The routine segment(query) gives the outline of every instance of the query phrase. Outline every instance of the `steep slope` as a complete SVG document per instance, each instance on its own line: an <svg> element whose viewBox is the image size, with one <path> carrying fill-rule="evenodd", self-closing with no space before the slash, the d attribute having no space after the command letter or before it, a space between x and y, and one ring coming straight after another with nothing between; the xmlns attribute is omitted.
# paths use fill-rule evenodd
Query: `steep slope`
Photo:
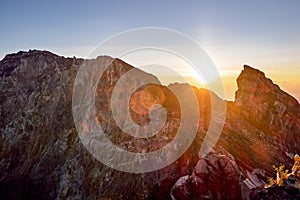
<svg viewBox="0 0 300 200"><path fill-rule="evenodd" d="M129 174L113 170L105 166L92 157L79 140L74 124L72 114L72 92L74 80L77 72L83 60L74 58L64 58L45 51L31 51L8 55L0 62L1 75L0 94L1 98L0 117L1 121L0 126L0 149L0 195L2 199L42 199L69 198L73 199L100 198L127 199L122 195L136 199L143 199L146 193L143 184L144 180L143 175ZM111 57L99 57L94 62L113 61Z"/></svg>
<svg viewBox="0 0 300 200"><path fill-rule="evenodd" d="M290 168L293 163L292 155L300 151L300 107L298 102L292 97L283 91L262 73L258 70L244 65L244 69L237 79L238 89L236 96L235 102L228 102L227 111L227 116L222 133L217 145L215 154L213 152L207 157L222 155L227 159L233 161L238 166L239 182L239 186L229 191L235 193L235 198L229 196L225 197L221 195L222 190L207 191L192 190L190 197L197 199L208 198L215 199L239 199L241 194L245 200L249 198L250 189L264 184L269 178L273 176L273 171L272 164L277 166L281 163L285 163ZM207 176L200 175L195 179L192 173L187 180L194 179L192 186L198 187L211 184L209 177L214 176L222 177L227 176L232 177L231 170L220 171L217 163L215 169ZM210 159L205 158L200 160L194 170L204 169L204 174L207 165L212 165L209 161ZM188 195L184 191L178 192L181 188L185 187L183 183L179 182L172 187L178 194L182 194ZM174 192L173 199L187 199L178 197ZM228 181L222 182L223 188L227 187ZM217 148L222 147L226 150L225 154ZM191 187L191 182L187 182L188 187Z"/></svg>
<svg viewBox="0 0 300 200"><path fill-rule="evenodd" d="M159 134L150 140L133 138L121 131L113 120L109 104L113 88L122 75L134 67L118 59L102 56L90 61L76 58L66 58L44 51L37 50L7 55L0 63L0 94L1 98L0 113L0 149L0 195L2 199L30 199L34 198L43 199L68 198L83 199L89 198L103 199L145 199L156 196L159 184L167 179L171 180L162 195L169 198L169 189L179 177L186 173L196 161L198 150L191 149L175 163L159 171L146 174L134 174L117 171L104 165L94 158L86 149L81 142L76 131L72 114L72 97L74 80L81 65L85 62L90 62L96 64L111 63L100 79L96 94L96 105L97 117L107 136L118 146L132 152L151 151L158 149L172 139L180 123L180 111L176 99L169 89L159 85L147 86L146 90L152 95L159 89L166 98L163 103L168 111L167 122ZM139 102L133 98L131 116L138 123L145 126L149 121L149 113L140 107ZM148 77L157 78L149 74L140 71L142 77ZM123 93L127 93L127 88L125 84ZM157 173L162 174L158 179Z"/></svg>

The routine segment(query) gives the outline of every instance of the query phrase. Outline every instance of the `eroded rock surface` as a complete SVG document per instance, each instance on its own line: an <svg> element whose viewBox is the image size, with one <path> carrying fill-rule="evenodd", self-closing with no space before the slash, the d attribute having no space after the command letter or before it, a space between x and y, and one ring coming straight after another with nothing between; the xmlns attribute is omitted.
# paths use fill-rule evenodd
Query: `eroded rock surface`
<svg viewBox="0 0 300 200"><path fill-rule="evenodd" d="M233 156L240 172L239 185L230 191L238 190L242 193L237 192L231 193L235 195L228 199L240 199L240 194L245 199L250 199L249 195L252 189L265 184L274 173L272 165L278 166L281 163L286 163L288 167L292 166L294 154L300 151L300 130L299 126L300 112L300 107L298 102L294 98L283 91L269 79L265 77L264 73L245 65L244 69L237 80L238 88L235 101L227 103L227 115L221 136L216 147L223 147L227 153ZM190 190L196 184L191 181L192 174L182 178L175 184L172 191L174 199L199 199L211 198L227 199L226 195L219 198L219 196L212 197L214 193L205 194L210 190L197 191L196 189ZM221 170L216 173L221 173L218 178L222 181L222 177L230 176L230 173ZM220 188L214 192L223 192ZM218 168L217 164L213 167ZM195 166L194 170L198 169Z"/></svg>
<svg viewBox="0 0 300 200"><path fill-rule="evenodd" d="M143 174L136 174L121 172L110 168L97 161L86 149L81 142L74 124L72 113L72 96L74 80L79 69L85 60L76 58L66 58L44 51L30 51L7 55L0 63L0 199L171 199L171 194L174 199L249 199L250 189L264 183L273 173L272 165L282 163L293 164L291 153L300 153L300 104L292 97L284 92L261 72L246 65L238 80L238 89L235 102L227 102L227 114L222 133L215 150L202 159L198 157L201 145L211 119L211 96L218 102L224 102L214 94L204 89L193 88L198 99L201 116L197 134L191 146L177 161L160 170ZM149 152L160 148L172 140L180 124L180 106L169 88L172 87L183 93L191 87L186 84L174 84L167 87L159 85L151 85L139 89L130 101L132 119L139 125L147 125L149 121L149 109L153 103L162 104L168 111L166 123L159 133L150 139L137 139L123 133L116 125L111 115L110 104L110 96L119 78L133 67L123 61L106 56L101 56L90 62L112 62L100 79L95 98L96 102L97 119L105 131L106 136L118 146L132 152ZM147 104L141 105L141 98L147 99ZM144 73L144 77L151 76L155 79L151 74Z"/></svg>
<svg viewBox="0 0 300 200"><path fill-rule="evenodd" d="M201 158L197 163L191 175L184 176L179 179L174 186L171 191L171 195L172 199L216 199L230 199L230 200L242 198L240 182L241 173L237 164L234 159L232 155L228 154L224 149L219 148L218 151L213 151L208 154L205 158Z"/></svg>

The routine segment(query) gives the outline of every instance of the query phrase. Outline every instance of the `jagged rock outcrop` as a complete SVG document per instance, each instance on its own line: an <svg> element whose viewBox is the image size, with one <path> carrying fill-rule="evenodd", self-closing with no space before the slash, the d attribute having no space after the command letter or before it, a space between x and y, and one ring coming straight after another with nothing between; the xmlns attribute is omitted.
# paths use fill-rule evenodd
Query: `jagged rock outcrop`
<svg viewBox="0 0 300 200"><path fill-rule="evenodd" d="M221 199L226 199L230 200L242 198L240 182L241 184L240 178L241 176L239 168L232 155L228 154L224 149L218 148L219 150L210 152L205 158L200 158L193 170L192 174L182 177L176 182L171 191L171 195L172 199L183 199L181 200L190 199L200 200L203 199L210 199L214 200Z"/></svg>
<svg viewBox="0 0 300 200"><path fill-rule="evenodd" d="M233 156L240 170L240 189L243 199L249 199L249 195L252 189L261 185L264 185L273 174L273 170L272 165L278 165L285 162L291 168L293 161L293 153L300 152L300 130L299 126L300 112L300 107L298 102L294 98L283 91L269 79L265 77L263 72L245 65L244 69L237 80L238 88L235 101L227 103L227 115L221 136L217 145L223 147L227 152ZM179 194L187 194L183 188L189 188L191 184L186 177L190 177L192 175L183 177L184 181L180 181L179 186L175 184L173 188ZM193 195L200 195L196 192L192 192L190 200L194 198ZM228 175L223 172L224 176Z"/></svg>
<svg viewBox="0 0 300 200"><path fill-rule="evenodd" d="M245 167L249 164L253 167L264 169L268 176L272 176L273 170L271 167L266 168L266 166L277 165L281 163L288 163L292 166L293 160L290 154L299 152L300 136L300 107L298 101L283 91L261 72L248 66L244 66L244 69L237 80L238 86L235 102L228 106L232 109L228 109L228 122L224 128L225 135L227 130L237 132L241 141L236 143L244 146L244 152L249 152L240 154L233 149L238 147L232 146L232 149L226 148L239 161L240 165Z"/></svg>
<svg viewBox="0 0 300 200"><path fill-rule="evenodd" d="M195 199L207 197L215 199L248 199L250 188L264 183L273 173L272 164L292 163L291 153L300 153L300 110L299 103L264 76L262 72L246 66L238 79L238 89L235 102L227 102L227 115L222 133L215 150L202 159L198 157L200 147L211 120L211 98L215 98L215 102L224 101L208 90L194 88L199 104L200 117L198 132L191 146L177 161L159 170L143 174L134 174L122 172L109 168L98 161L88 152L79 139L72 116L72 96L74 80L80 67L86 60L75 58L66 58L44 51L37 50L7 55L0 63L0 199L167 199L171 199L170 192L174 199L190 198ZM101 56L89 62L112 62L100 79L95 98L96 103L97 119L104 129L108 138L120 147L133 152L153 151L162 147L172 140L180 124L180 106L170 88L175 89L183 93L191 87L186 84L174 84L167 87L155 84L149 85L138 89L130 100L131 117L138 125L147 125L149 121L149 108L154 103L162 104L168 111L166 123L160 132L150 139L137 138L124 134L115 123L111 115L110 98L112 91L120 77L134 67L120 60L105 56ZM156 78L149 74L141 72L142 76ZM141 105L146 98L147 104ZM213 173L208 176L207 171ZM126 84L123 91L126 92Z"/></svg>
<svg viewBox="0 0 300 200"><path fill-rule="evenodd" d="M299 131L300 129L300 111L299 102L294 98L280 89L280 88L269 79L265 77L264 73L252 68L246 65L237 80L238 88L239 88L236 94L235 104L237 108L240 108L240 114L247 120L263 131L269 136L280 142L276 145L282 145L285 151L289 152L293 152L296 143L300 143Z"/></svg>

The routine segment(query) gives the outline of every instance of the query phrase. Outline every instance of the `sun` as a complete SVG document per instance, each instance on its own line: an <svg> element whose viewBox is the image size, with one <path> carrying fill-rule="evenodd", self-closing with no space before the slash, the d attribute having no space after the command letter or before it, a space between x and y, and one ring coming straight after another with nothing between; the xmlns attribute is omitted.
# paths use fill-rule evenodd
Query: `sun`
<svg viewBox="0 0 300 200"><path fill-rule="evenodd" d="M204 75L202 75L200 70L196 71L195 66L193 66L187 61L176 55L169 52L158 50L154 50L148 49L145 50L133 52L122 57L121 59L133 66L153 75L157 77L161 83L166 86L172 83L178 82L179 83L187 83L191 85L195 86L199 88L205 86L207 82L212 80L205 80Z"/></svg>

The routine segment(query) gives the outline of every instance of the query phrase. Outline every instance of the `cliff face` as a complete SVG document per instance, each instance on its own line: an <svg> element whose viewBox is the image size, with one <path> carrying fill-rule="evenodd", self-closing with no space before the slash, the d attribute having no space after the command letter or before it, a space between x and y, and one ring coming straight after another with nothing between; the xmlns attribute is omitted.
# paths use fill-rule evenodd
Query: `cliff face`
<svg viewBox="0 0 300 200"><path fill-rule="evenodd" d="M283 91L261 72L248 66L244 66L244 69L237 80L238 90L236 93L236 99L234 103L230 105L233 109L230 110L229 115L234 114L239 117L241 121L244 121L244 124L248 124L250 128L256 131L249 132L254 139L253 150L249 150L252 152L256 149L259 149L255 155L257 159L267 163L274 162L277 164L282 163L288 163L292 164L291 154L299 152L300 136L300 107L298 101ZM241 124L237 122L233 124ZM232 116L228 118L230 120ZM261 163L262 166L265 163Z"/></svg>
<svg viewBox="0 0 300 200"><path fill-rule="evenodd" d="M0 198L9 199L37 198L42 199L68 198L85 199L89 198L104 199L169 199L227 199L247 199L250 189L261 184L273 175L272 164L292 163L291 154L300 152L300 107L298 102L275 85L260 71L246 66L237 80L238 86L235 102L227 102L227 114L221 137L215 149L204 158L198 159L199 150L211 119L211 97L221 102L217 96L206 90L193 88L197 96L201 116L197 135L188 150L175 162L160 170L143 174L133 174L122 172L109 168L98 161L85 149L78 136L72 116L72 96L74 80L79 69L84 60L75 58L64 58L45 51L31 51L8 55L0 62ZM106 136L118 146L132 152L149 152L159 149L172 140L180 125L181 113L179 104L170 88L183 93L191 87L185 84L175 84L168 87L152 84L137 90L130 100L131 119L142 126L149 124L149 106L155 103L162 104L168 111L165 125L157 135L149 139L136 138L123 133L113 120L110 108L110 97L118 80L133 67L120 60L101 55L92 62L112 62L100 79L95 98L98 122L104 127ZM143 77L157 78L149 74L140 72ZM124 94L127 88L124 84ZM148 104L143 103L146 99Z"/></svg>
<svg viewBox="0 0 300 200"><path fill-rule="evenodd" d="M186 197L181 198L182 194L198 199L210 198L211 199L239 199L239 194L245 199L249 199L249 192L255 187L263 185L267 182L268 178L273 176L274 172L271 166L275 164L277 166L281 163L286 163L289 169L292 165L293 161L292 156L300 150L300 130L299 126L300 108L299 104L294 98L283 91L269 79L265 77L263 72L245 65L244 69L237 79L238 89L236 93L236 98L234 102L228 102L227 107L227 115L221 136L216 147L216 152L211 152L212 155L207 155L217 157L218 153L224 155L224 160L230 160L238 165L238 173L234 170L228 170L225 166L223 170L219 169L218 164L215 164L215 169L205 176L201 175L195 179L194 173L186 177L186 181L181 181L176 183L173 188L173 195L174 199L186 199ZM195 189L188 193L182 188L189 187L203 188L203 185L212 185L210 177L237 176L239 175L239 187L235 187L230 190L230 194L222 195L222 190L216 190L212 189L203 191ZM206 160L200 159L194 170L202 169L206 169L208 165L212 165ZM229 185L234 185L237 181L224 181L221 187L225 188ZM227 153L220 151L218 147L223 147ZM231 174L236 172L236 176ZM230 196L233 192L234 196Z"/></svg>
<svg viewBox="0 0 300 200"><path fill-rule="evenodd" d="M6 56L0 63L1 74L0 85L1 106L0 117L0 144L0 195L2 199L42 199L69 198L74 199L97 198L104 198L121 199L124 194L136 199L143 199L147 193L143 185L144 179L142 175L124 173L110 169L94 159L81 143L74 125L72 114L72 100L73 84L78 70L83 61L82 59L60 57L48 52L32 51L30 52L22 52ZM100 57L96 60L114 60L109 57ZM112 78L117 77L117 74L113 74ZM107 85L111 83L109 78Z"/></svg>
<svg viewBox="0 0 300 200"><path fill-rule="evenodd" d="M238 88L236 95L235 106L241 109L240 113L245 119L254 124L266 134L278 142L276 145L281 145L285 148L281 150L288 152L292 152L295 147L295 143L299 144L300 140L299 136L300 124L300 109L298 101L288 94L283 91L269 79L267 79L263 73L246 65L237 80Z"/></svg>

